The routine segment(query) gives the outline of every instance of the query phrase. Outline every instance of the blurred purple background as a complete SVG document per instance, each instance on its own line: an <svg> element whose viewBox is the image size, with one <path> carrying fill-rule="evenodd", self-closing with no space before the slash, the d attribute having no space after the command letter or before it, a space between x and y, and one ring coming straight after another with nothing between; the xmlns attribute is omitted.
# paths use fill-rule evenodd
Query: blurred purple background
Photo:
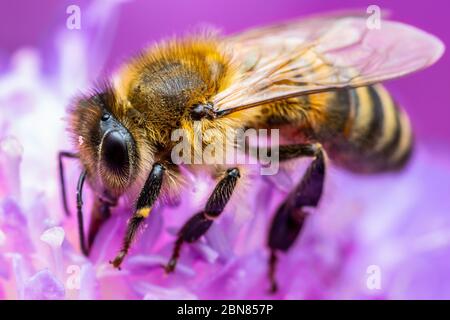
<svg viewBox="0 0 450 320"><path fill-rule="evenodd" d="M228 33L236 32L249 27L294 18L302 15L330 10L353 8L364 8L375 3L383 10L391 10L391 18L414 25L436 35L446 44L450 44L448 13L450 9L450 2L446 0L420 1L416 2L379 0L375 1L348 0L344 2L339 0L318 1L314 0L250 0L244 1L238 0L216 1L203 0L183 1L125 1L118 15L117 24L109 29L113 34L112 47L109 51L104 75L109 74L124 60L147 44L165 37L184 33L199 26L212 25ZM403 79L393 81L387 85L410 113L418 138L424 143L450 147L450 85L450 58L447 52L436 65L420 73L409 76ZM0 6L0 19L2 26L0 30L0 70L6 67L6 57L20 47L27 46L48 47L50 57L54 39L48 36L55 29L65 24L67 16L65 10L68 4L78 4L82 12L88 1L71 1L49 0L31 1L17 0L15 1L1 1Z"/></svg>

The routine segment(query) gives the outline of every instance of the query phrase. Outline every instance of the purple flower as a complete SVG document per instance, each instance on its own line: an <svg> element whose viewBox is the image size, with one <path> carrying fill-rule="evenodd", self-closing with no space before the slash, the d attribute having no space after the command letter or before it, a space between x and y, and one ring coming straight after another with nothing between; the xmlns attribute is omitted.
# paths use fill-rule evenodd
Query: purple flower
<svg viewBox="0 0 450 320"><path fill-rule="evenodd" d="M450 163L448 154L419 145L410 165L401 173L376 176L354 176L330 165L323 197L319 208L311 212L301 235L289 252L281 255L278 276L280 291L275 295L268 294L266 237L272 215L287 193L301 177L305 167L303 160L282 169L279 175L269 178L256 177L244 195L229 205L204 238L192 245L185 245L175 274L166 275L162 267L169 259L177 230L193 214L201 209L214 186L207 176L190 176L179 206L158 205L152 213L119 272L108 263L118 252L132 208L126 201L122 201L99 232L89 259L80 254L75 217L65 218L60 201L56 157L58 150L71 148L64 130L64 108L78 91L88 88L101 72L113 32L113 27L118 7L98 0L87 9L83 32L75 33L65 29L54 31L55 51L47 48L19 50L9 58L9 67L0 74L0 298L11 299L347 299L357 298L368 299L450 298L450 288L447 271L450 267L450 203L447 198L450 187ZM69 160L66 164L67 184L72 210L79 164ZM85 193L85 211L87 220L93 196L88 187ZM50 55L54 55L54 65L50 73L42 67Z"/></svg>

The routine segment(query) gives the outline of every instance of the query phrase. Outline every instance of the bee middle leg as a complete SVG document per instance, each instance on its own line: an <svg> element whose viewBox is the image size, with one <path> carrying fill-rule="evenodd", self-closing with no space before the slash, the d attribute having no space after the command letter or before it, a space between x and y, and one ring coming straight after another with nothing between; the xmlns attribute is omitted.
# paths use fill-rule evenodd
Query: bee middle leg
<svg viewBox="0 0 450 320"><path fill-rule="evenodd" d="M94 202L91 215L91 219L89 227L88 236L88 249L91 250L93 244L96 236L102 225L108 220L111 215L111 207L114 207L117 203L117 199L110 201L98 196Z"/></svg>
<svg viewBox="0 0 450 320"><path fill-rule="evenodd" d="M171 257L165 268L166 272L170 273L174 271L180 254L182 245L184 242L191 243L195 242L209 230L215 218L216 218L221 214L229 200L230 199L239 177L241 176L238 168L232 168L227 170L226 174L218 183L209 198L203 211L192 216L183 226L178 233L178 237L175 244Z"/></svg>
<svg viewBox="0 0 450 320"><path fill-rule="evenodd" d="M296 145L280 147L280 160L288 160L296 157L307 156L314 157L314 159L308 167L302 179L277 210L271 225L268 240L268 245L270 249L269 268L269 279L271 283L271 292L275 293L278 289L276 279L276 269L278 260L277 255L278 251L286 252L290 248L297 238L301 231L308 214L303 207L317 207L322 194L325 174L325 161L324 152L321 146L317 144L300 144Z"/></svg>

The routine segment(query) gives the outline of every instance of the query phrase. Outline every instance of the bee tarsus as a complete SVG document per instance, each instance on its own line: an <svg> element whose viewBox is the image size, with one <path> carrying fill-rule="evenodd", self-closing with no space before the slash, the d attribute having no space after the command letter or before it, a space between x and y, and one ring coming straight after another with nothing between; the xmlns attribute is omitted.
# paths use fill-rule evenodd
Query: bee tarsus
<svg viewBox="0 0 450 320"><path fill-rule="evenodd" d="M79 156L75 153L66 151L60 151L58 154L59 175L60 181L61 195L64 211L66 216L70 216L71 214L68 206L65 179L64 168L63 159L66 158L76 159Z"/></svg>
<svg viewBox="0 0 450 320"><path fill-rule="evenodd" d="M216 218L222 213L232 194L240 174L238 168L229 168L225 175L218 183L209 198L205 207L204 211L196 214L189 219L183 226L178 233L178 237L175 243L171 258L165 269L168 274L174 271L179 257L183 242L191 243L195 242L209 230L215 218Z"/></svg>
<svg viewBox="0 0 450 320"><path fill-rule="evenodd" d="M127 252L128 251L120 251L116 257L111 261L108 262L113 265L113 267L119 270L121 270L121 265L125 256L126 256Z"/></svg>
<svg viewBox="0 0 450 320"><path fill-rule="evenodd" d="M172 255L169 261L165 267L165 272L168 274L174 272L179 257L181 252L181 248L184 241L185 240L181 237L178 237L175 243L173 250Z"/></svg>
<svg viewBox="0 0 450 320"><path fill-rule="evenodd" d="M76 195L77 203L77 215L80 246L82 251L85 256L89 256L89 249L87 245L86 244L84 233L84 223L82 207L83 205L83 188L84 184L87 174L86 170L83 170L80 174L79 179L77 185L77 191Z"/></svg>
<svg viewBox="0 0 450 320"><path fill-rule="evenodd" d="M278 285L276 279L276 268L278 261L277 253L276 250L271 250L270 253L269 264L269 268L268 275L270 283L270 288L269 292L272 294L276 293L278 290Z"/></svg>

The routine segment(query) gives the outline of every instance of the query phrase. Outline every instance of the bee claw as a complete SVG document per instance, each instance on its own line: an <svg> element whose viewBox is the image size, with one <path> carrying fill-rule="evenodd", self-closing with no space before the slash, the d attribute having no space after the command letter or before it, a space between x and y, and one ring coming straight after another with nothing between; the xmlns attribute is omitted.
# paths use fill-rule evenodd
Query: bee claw
<svg viewBox="0 0 450 320"><path fill-rule="evenodd" d="M271 284L271 286L269 290L269 294L276 294L278 291L278 286L276 282L277 281L273 281Z"/></svg>
<svg viewBox="0 0 450 320"><path fill-rule="evenodd" d="M117 263L114 259L114 261L110 260L109 263L110 264L112 264L114 268L119 270L120 272L121 268L119 263L118 265Z"/></svg>
<svg viewBox="0 0 450 320"><path fill-rule="evenodd" d="M177 265L177 260L175 259L171 259L165 267L165 270L166 274L169 274L175 271L176 263Z"/></svg>
<svg viewBox="0 0 450 320"><path fill-rule="evenodd" d="M113 265L113 267L119 270L121 270L121 265L126 253L122 251L111 261L110 259L109 263Z"/></svg>
<svg viewBox="0 0 450 320"><path fill-rule="evenodd" d="M269 273L268 275L270 283L270 287L269 292L270 294L274 294L278 291L278 287L276 277L276 269L278 261L278 258L275 250L271 250L269 261Z"/></svg>

